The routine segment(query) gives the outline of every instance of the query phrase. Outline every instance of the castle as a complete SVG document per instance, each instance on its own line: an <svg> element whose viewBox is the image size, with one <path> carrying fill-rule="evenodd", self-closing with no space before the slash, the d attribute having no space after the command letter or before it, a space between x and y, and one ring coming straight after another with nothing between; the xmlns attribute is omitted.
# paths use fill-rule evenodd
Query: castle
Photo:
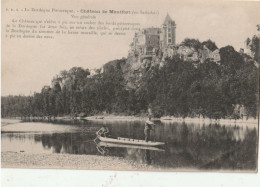
<svg viewBox="0 0 260 187"><path fill-rule="evenodd" d="M179 55L183 60L188 61L200 61L202 64L207 58L217 63L220 61L220 56L218 48L213 51L209 50L204 44L199 50L189 46L185 46L183 43L179 44L176 44L176 23L171 18L168 13L161 27L157 27L145 28L136 33L135 33L129 54L138 57L141 63L145 59L151 59L154 57L159 57L163 62L165 58L170 57L170 58L175 55Z"/></svg>
<svg viewBox="0 0 260 187"><path fill-rule="evenodd" d="M136 33L135 34L132 45L132 48L136 53L146 55L151 55L158 52L160 48L161 49L165 49L169 46L174 46L176 43L175 38L176 40L176 34L175 29L176 31L176 26L175 21L173 21L169 15L168 13L161 27L160 28L156 28L152 27L153 28L147 28L143 29Z"/></svg>

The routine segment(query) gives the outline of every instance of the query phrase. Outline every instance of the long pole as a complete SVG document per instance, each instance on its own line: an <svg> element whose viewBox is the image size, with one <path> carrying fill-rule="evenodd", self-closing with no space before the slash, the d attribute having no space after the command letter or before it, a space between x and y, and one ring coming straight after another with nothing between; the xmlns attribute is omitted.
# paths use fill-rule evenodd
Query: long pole
<svg viewBox="0 0 260 187"><path fill-rule="evenodd" d="M154 133L154 142L155 142L155 125L153 125L154 127L153 129Z"/></svg>

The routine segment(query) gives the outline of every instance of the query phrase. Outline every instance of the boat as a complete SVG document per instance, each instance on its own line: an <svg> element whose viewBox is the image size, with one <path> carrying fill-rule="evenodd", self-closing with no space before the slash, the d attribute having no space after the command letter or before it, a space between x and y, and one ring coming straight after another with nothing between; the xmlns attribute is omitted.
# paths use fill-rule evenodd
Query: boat
<svg viewBox="0 0 260 187"><path fill-rule="evenodd" d="M97 137L100 141L105 142L115 143L122 144L136 145L147 146L161 146L165 144L164 142L160 142L150 141L146 142L145 140L134 139L128 138L119 137L117 138L103 137L97 133Z"/></svg>
<svg viewBox="0 0 260 187"><path fill-rule="evenodd" d="M100 141L98 145L102 147L109 147L124 148L139 149L149 150L156 151L165 151L164 149L156 148L158 147L148 146L134 145L130 145L117 143L101 142Z"/></svg>

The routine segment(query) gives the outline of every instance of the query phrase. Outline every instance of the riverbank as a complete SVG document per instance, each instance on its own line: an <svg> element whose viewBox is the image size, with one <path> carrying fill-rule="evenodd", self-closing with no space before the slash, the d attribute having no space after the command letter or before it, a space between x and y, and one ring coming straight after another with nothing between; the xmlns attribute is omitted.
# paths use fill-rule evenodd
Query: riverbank
<svg viewBox="0 0 260 187"><path fill-rule="evenodd" d="M191 117L183 118L179 118L167 116L159 118L161 121L165 122L169 121L170 122L180 122L191 123L208 124L215 124L226 125L233 124L240 125L247 124L258 125L258 119L251 118L247 119L216 119L218 120L207 118L189 118Z"/></svg>
<svg viewBox="0 0 260 187"><path fill-rule="evenodd" d="M23 120L15 119L8 119L2 118L1 121L1 126L7 126L5 125L15 124L20 122Z"/></svg>
<svg viewBox="0 0 260 187"><path fill-rule="evenodd" d="M185 118L169 116L164 116L160 118L152 118L152 120L159 120L165 123L169 123L176 122L181 123L185 122L186 123L206 124L210 124L231 125L245 125L243 124L257 126L259 122L258 123L258 119L251 118L247 119L216 119L218 120L207 118L203 118L193 117L195 118L187 117ZM97 115L85 117L74 117L68 116L50 117L52 118L44 117L30 117L26 119L46 119L55 120L53 119L62 120L76 120L74 119L80 120L101 121L145 121L149 118L146 116L132 116L116 115L109 114L105 115ZM10 124L17 123L21 122L23 120L13 119L2 119L2 126Z"/></svg>
<svg viewBox="0 0 260 187"><path fill-rule="evenodd" d="M114 120L121 121L143 121L147 120L147 117L131 116L127 116L111 115L94 115L96 116L91 116L83 118L83 119L90 120L109 120L116 121ZM159 120L159 119L160 118L156 119Z"/></svg>
<svg viewBox="0 0 260 187"><path fill-rule="evenodd" d="M158 168L154 168L149 165L138 163L118 157L105 156L91 155L84 155L62 154L37 154L14 152L1 152L1 164L2 168L50 168L54 169L58 168L67 169L78 169L101 170L157 170L161 170Z"/></svg>
<svg viewBox="0 0 260 187"><path fill-rule="evenodd" d="M170 122L168 123L175 122L183 123L181 122L190 123L208 124L217 123L215 124L226 125L233 124L240 125L247 124L258 125L258 119L251 118L247 119L236 119L238 120L232 119L220 119L216 120L208 118L192 118L188 117L184 118L179 118L171 116L164 116L160 118L153 118L153 120L159 120L165 123ZM90 120L98 120L125 121L146 121L147 119L147 117L127 116L106 115L105 115L99 115L95 116L86 117L83 119Z"/></svg>

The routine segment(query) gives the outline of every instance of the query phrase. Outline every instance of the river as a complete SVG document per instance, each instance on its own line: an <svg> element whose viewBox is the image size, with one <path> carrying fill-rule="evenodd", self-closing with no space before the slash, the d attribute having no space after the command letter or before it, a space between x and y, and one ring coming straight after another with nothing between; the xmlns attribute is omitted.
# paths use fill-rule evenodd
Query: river
<svg viewBox="0 0 260 187"><path fill-rule="evenodd" d="M31 120L2 126L1 137L2 143L2 152L9 151L14 152L37 153L47 153L93 155L113 156L131 160L137 163L151 165L156 168L161 169L185 169L236 170L255 170L257 167L257 146L258 134L257 126L245 125L225 125L211 124L207 125L203 124L182 123L172 122L163 123L159 121L156 122L155 131L151 133L151 139L156 141L165 142L165 146L155 148L132 146L128 146L116 144L106 144L92 141L96 138L95 132L99 130L104 124L110 129L110 135L113 137L122 137L138 139L144 139L144 121L111 121L101 120L97 121L77 120L57 120L49 121Z"/></svg>

